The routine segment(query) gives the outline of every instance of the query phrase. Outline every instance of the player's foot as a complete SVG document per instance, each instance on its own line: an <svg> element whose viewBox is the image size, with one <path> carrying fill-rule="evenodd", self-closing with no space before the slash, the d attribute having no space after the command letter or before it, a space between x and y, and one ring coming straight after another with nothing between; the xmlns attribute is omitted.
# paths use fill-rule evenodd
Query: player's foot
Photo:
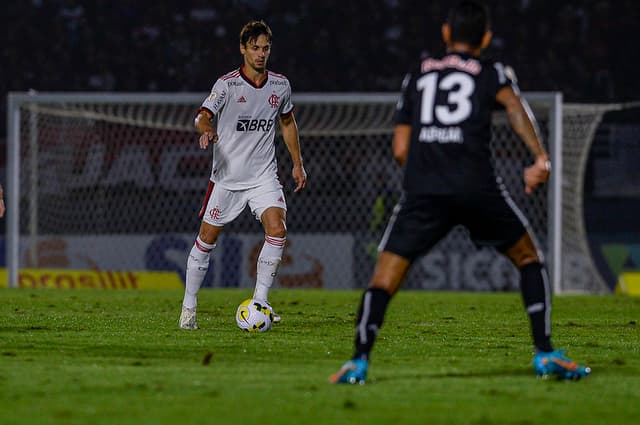
<svg viewBox="0 0 640 425"><path fill-rule="evenodd" d="M329 377L329 381L334 384L342 383L345 384L363 384L365 383L368 367L368 361L361 359L354 359L345 363L339 371Z"/></svg>
<svg viewBox="0 0 640 425"><path fill-rule="evenodd" d="M182 305L182 310L179 321L179 327L183 329L198 329L196 321L196 308L188 308Z"/></svg>
<svg viewBox="0 0 640 425"><path fill-rule="evenodd" d="M271 305L268 301L265 301L265 302L269 307L271 311L272 315L272 323L279 323L281 320L281 316L276 313Z"/></svg>
<svg viewBox="0 0 640 425"><path fill-rule="evenodd" d="M577 364L565 356L564 350L558 350L550 352L538 352L533 359L533 365L536 376L545 378L550 375L554 375L561 379L572 380L576 380L587 377L591 372L591 368L587 366Z"/></svg>

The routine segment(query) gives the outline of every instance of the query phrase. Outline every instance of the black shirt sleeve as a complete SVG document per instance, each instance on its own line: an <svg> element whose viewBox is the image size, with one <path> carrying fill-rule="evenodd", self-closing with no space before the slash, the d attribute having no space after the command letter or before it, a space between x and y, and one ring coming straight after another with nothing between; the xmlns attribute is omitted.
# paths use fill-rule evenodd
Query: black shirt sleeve
<svg viewBox="0 0 640 425"><path fill-rule="evenodd" d="M414 90L411 90L411 87L414 82L411 73L407 73L403 80L401 90L401 95L396 107L396 112L394 121L396 125L401 124L412 124L412 114L413 102L411 97Z"/></svg>
<svg viewBox="0 0 640 425"><path fill-rule="evenodd" d="M495 93L504 87L510 86L516 94L521 93L517 84L517 79L515 73L511 67L500 62L494 62L493 66L494 72L493 71L496 86Z"/></svg>

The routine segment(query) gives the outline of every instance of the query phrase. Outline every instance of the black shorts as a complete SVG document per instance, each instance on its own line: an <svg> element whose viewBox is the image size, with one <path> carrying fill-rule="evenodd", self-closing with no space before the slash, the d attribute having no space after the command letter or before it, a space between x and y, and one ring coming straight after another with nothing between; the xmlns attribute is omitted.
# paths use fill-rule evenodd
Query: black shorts
<svg viewBox="0 0 640 425"><path fill-rule="evenodd" d="M395 208L380 243L380 250L392 252L413 262L419 256L425 254L444 237L455 225L462 225L468 229L472 241L478 246L493 246L501 252L512 246L527 232L528 224L527 220L506 192L496 191L477 193L441 195L414 195L405 193Z"/></svg>

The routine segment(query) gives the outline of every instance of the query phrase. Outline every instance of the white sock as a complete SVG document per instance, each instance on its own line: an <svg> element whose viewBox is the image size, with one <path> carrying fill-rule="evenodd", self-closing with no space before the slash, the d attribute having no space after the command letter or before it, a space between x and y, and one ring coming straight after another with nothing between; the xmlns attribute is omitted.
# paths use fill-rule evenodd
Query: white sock
<svg viewBox="0 0 640 425"><path fill-rule="evenodd" d="M216 245L203 242L198 236L190 252L187 263L186 274L185 292L183 302L183 306L191 309L196 307L197 303L196 297L209 266L210 256Z"/></svg>
<svg viewBox="0 0 640 425"><path fill-rule="evenodd" d="M266 235L264 244L258 258L257 265L257 270L256 283L253 298L260 300L267 301L269 290L277 274L282 257L286 240L286 237L280 238Z"/></svg>

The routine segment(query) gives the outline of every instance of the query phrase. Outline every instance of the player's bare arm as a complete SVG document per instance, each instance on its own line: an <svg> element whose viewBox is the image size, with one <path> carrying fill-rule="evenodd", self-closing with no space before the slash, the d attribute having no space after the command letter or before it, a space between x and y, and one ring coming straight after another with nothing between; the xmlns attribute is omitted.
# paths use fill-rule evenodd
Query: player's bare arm
<svg viewBox="0 0 640 425"><path fill-rule="evenodd" d="M194 125L195 127L201 135L199 139L199 144L201 149L206 149L211 141L217 142L218 136L216 131L211 122L212 117L210 113L205 110L200 110L194 121Z"/></svg>
<svg viewBox="0 0 640 425"><path fill-rule="evenodd" d="M293 112L279 119L282 134L293 163L292 175L296 184L294 192L298 192L306 187L307 175L303 163L300 146L298 128Z"/></svg>
<svg viewBox="0 0 640 425"><path fill-rule="evenodd" d="M398 165L402 167L406 162L408 155L410 142L411 132L411 125L402 124L394 126L394 133L392 145L392 149L394 158Z"/></svg>
<svg viewBox="0 0 640 425"><path fill-rule="evenodd" d="M548 155L542 143L535 119L526 101L516 94L511 87L505 87L496 94L496 100L505 107L511 126L516 133L521 138L535 158L535 163L526 168L524 172L525 190L527 194L531 194L535 188L544 183L548 180L550 172L550 164Z"/></svg>

